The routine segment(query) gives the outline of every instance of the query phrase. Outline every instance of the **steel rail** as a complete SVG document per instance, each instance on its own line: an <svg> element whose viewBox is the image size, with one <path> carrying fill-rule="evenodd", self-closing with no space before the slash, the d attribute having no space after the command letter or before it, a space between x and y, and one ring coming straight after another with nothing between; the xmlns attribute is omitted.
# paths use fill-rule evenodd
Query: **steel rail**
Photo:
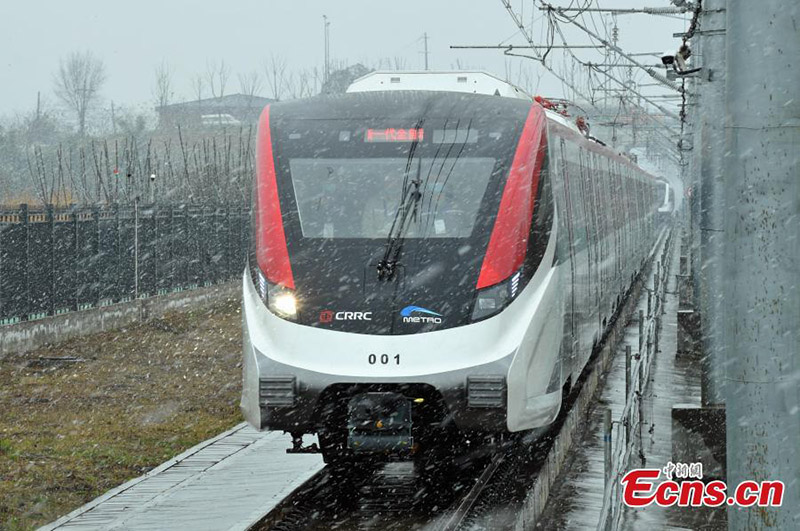
<svg viewBox="0 0 800 531"><path fill-rule="evenodd" d="M497 470L503 462L506 457L502 451L494 455L491 461L484 470L468 493L464 497L455 510L440 529L440 531L453 531L457 530L469 514L475 503Z"/></svg>

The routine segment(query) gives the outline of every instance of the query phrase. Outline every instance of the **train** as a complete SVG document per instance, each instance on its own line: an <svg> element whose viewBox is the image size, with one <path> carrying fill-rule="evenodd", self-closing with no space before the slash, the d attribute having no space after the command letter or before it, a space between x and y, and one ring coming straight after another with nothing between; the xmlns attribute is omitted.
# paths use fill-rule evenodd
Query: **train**
<svg viewBox="0 0 800 531"><path fill-rule="evenodd" d="M449 433L500 436L545 428L557 418L566 392L574 385L654 245L658 230L657 212L664 202L664 185L625 156L587 135L566 113L485 72L375 72L353 83L345 94L269 104L258 124L249 262L243 276L243 382L241 408L246 421L259 430L282 430L292 435L291 451L321 451L326 462L348 462L364 456L416 456L431 450ZM319 444L303 446L303 436L316 433Z"/></svg>

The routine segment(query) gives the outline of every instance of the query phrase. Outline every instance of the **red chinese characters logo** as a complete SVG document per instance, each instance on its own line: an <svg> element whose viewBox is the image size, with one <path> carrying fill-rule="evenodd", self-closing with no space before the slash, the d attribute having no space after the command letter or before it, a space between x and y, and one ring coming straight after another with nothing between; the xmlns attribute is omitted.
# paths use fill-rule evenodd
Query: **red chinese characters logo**
<svg viewBox="0 0 800 531"><path fill-rule="evenodd" d="M367 129L365 141L378 143L383 142L413 142L422 141L424 137L424 130L420 128L388 128L384 129Z"/></svg>

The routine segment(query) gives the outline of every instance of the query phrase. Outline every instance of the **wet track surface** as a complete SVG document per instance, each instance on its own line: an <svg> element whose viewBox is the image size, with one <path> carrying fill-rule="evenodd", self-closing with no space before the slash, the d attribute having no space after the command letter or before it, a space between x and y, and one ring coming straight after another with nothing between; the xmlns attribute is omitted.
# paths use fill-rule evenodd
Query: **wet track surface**
<svg viewBox="0 0 800 531"><path fill-rule="evenodd" d="M280 504L252 529L261 530L362 530L366 529L407 530L506 529L514 527L521 506L544 462L577 394L577 387L558 419L548 430L511 438L501 443L483 442L478 449L455 458L438 461L435 467L423 472L411 462L394 462L355 467L335 468L328 466Z"/></svg>

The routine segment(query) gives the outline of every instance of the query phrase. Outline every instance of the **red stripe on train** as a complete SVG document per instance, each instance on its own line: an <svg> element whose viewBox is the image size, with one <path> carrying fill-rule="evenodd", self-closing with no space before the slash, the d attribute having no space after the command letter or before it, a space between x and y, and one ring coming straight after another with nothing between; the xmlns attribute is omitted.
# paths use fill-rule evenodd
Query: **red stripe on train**
<svg viewBox="0 0 800 531"><path fill-rule="evenodd" d="M292 289L295 288L279 201L269 118L269 106L267 106L260 116L256 150L256 198L256 254L258 266L270 282Z"/></svg>
<svg viewBox="0 0 800 531"><path fill-rule="evenodd" d="M532 106L523 129L506 182L497 216L478 280L477 289L482 289L496 284L508 278L522 266L526 255L534 207L540 174L545 154L546 145L545 112L539 104Z"/></svg>

